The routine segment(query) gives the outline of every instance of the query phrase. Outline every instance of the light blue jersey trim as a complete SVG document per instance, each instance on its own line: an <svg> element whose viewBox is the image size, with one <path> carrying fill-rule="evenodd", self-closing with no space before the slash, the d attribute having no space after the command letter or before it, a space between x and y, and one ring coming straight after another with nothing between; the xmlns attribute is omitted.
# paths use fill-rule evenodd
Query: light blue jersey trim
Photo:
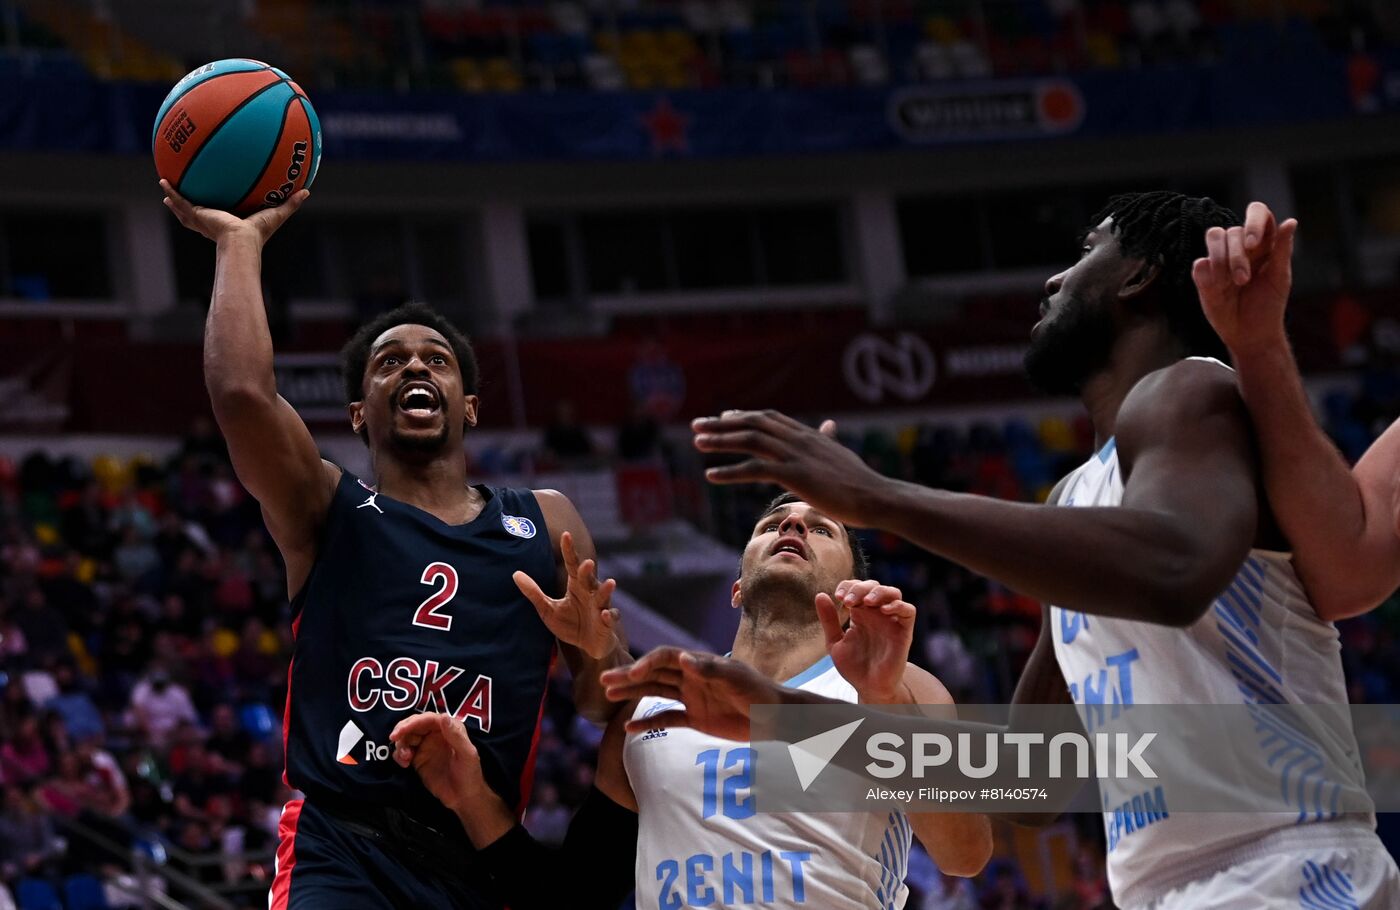
<svg viewBox="0 0 1400 910"><path fill-rule="evenodd" d="M1097 456L1101 463L1107 463L1108 459L1116 449L1116 437L1111 437L1097 454Z"/></svg>
<svg viewBox="0 0 1400 910"><path fill-rule="evenodd" d="M796 688L814 679L834 666L831 656L828 655L783 683L785 687Z"/></svg>

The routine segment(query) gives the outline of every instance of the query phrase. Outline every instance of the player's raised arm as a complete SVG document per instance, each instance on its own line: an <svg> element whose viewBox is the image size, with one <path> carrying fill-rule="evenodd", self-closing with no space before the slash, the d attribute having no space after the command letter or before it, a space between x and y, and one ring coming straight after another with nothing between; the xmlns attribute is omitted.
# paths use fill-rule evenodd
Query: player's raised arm
<svg viewBox="0 0 1400 910"><path fill-rule="evenodd" d="M881 528L1038 600L1089 613L1181 626L1196 620L1227 585L1250 549L1255 530L1256 506L1247 420L1229 372L1214 364L1187 361L1147 379L1125 400L1116 435L1126 471L1134 472L1121 508L1058 508L931 489L881 476L835 439L776 412L739 412L694 421L695 446L702 451L746 454L747 462L708 469L706 478L719 483L769 482L784 486L827 515L854 526Z"/></svg>
<svg viewBox="0 0 1400 910"><path fill-rule="evenodd" d="M263 245L310 195L302 189L279 207L264 209L246 218L190 203L162 179L165 203L184 226L216 242L215 281L204 338L204 373L214 415L225 438L238 479L260 503L267 524L286 561L289 593L299 590L313 562L316 533L329 505L339 470L322 461L311 435L293 408L276 393L272 343L262 292L261 261Z"/></svg>
<svg viewBox="0 0 1400 910"><path fill-rule="evenodd" d="M1369 611L1400 586L1400 517L1395 500L1400 468L1400 423L1388 429L1352 470L1315 421L1285 332L1284 315L1291 288L1291 258L1297 222L1291 218L1280 225L1264 203L1251 203L1243 227L1213 228L1205 235L1209 255L1194 262L1193 275L1206 316L1230 350L1258 441L1265 484L1272 509L1294 552L1294 564L1320 617L1329 621Z"/></svg>
<svg viewBox="0 0 1400 910"><path fill-rule="evenodd" d="M957 717L952 698L944 685L927 671L908 662L917 608L903 600L899 589L870 580L849 580L839 584L834 595L849 611L849 621L842 626L833 598L819 593L816 606L833 662L841 676L855 687L862 704L894 704L945 706L949 719ZM993 846L989 819L980 813L928 812L907 815L914 833L943 873L966 878L980 873L991 855Z"/></svg>
<svg viewBox="0 0 1400 910"><path fill-rule="evenodd" d="M564 494L552 490L537 490L535 494L552 538L562 594L559 598L549 598L527 574L519 572L515 574L516 583L535 606L546 625L558 639L574 680L574 699L581 714L598 724L605 724L617 708L607 698L599 681L599 673L630 660L617 608L611 606L610 596L617 584L611 579L599 582L596 567L596 549L587 528L577 510Z"/></svg>

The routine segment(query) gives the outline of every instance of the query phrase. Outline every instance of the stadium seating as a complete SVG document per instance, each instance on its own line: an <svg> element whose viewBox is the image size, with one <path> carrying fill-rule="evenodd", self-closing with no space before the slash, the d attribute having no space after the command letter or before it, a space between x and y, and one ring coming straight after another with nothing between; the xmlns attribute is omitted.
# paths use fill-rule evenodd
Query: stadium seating
<svg viewBox="0 0 1400 910"><path fill-rule="evenodd" d="M1223 55L1243 61L1350 51L1358 40L1370 47L1395 46L1400 36L1383 30L1394 18L1368 15L1365 3L1338 5L1302 0L1227 3L1222 0L830 0L808 4L785 0L642 0L622 6L561 0L482 0L472 3L293 0L244 4L242 19L210 15L208 26L180 28L180 59L155 51L132 33L141 22L121 1L102 17L72 0L24 0L19 35L21 47L66 53L98 78L162 81L226 52L231 40L270 55L312 87L378 87L401 90L445 88L466 92L507 92L585 87L603 91L699 88L721 85L783 86L801 88L1044 74L1211 61Z"/></svg>

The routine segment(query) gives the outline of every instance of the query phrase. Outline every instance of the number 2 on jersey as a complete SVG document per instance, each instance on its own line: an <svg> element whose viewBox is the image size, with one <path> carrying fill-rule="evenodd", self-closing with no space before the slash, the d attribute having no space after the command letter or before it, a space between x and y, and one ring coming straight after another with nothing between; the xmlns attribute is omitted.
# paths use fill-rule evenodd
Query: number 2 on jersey
<svg viewBox="0 0 1400 910"><path fill-rule="evenodd" d="M443 586L431 595L418 607L413 620L413 625L437 630L448 631L452 625L452 616L437 612L454 598L458 590L458 576L456 571L451 565L440 562L433 562L425 568L420 580L424 585L436 585L440 580Z"/></svg>
<svg viewBox="0 0 1400 910"><path fill-rule="evenodd" d="M740 791L747 791L752 785L751 763L754 749L747 747L741 747L725 751L723 758L723 766L726 770L738 766L738 772L725 776L721 792L717 794L721 754L719 749L706 750L697 756L696 763L703 766L702 818L710 818L720 810L725 817L733 819L747 819L755 814L752 795L739 798Z"/></svg>

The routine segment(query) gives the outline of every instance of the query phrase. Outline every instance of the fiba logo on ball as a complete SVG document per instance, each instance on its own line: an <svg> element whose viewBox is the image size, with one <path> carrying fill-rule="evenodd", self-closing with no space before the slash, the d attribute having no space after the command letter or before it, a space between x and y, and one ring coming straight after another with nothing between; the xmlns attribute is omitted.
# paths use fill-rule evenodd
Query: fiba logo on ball
<svg viewBox="0 0 1400 910"><path fill-rule="evenodd" d="M196 133L198 128L194 120L182 109L177 115L175 121L163 132L163 138L174 152L180 152L188 139Z"/></svg>
<svg viewBox="0 0 1400 910"><path fill-rule="evenodd" d="M515 536L526 539L534 538L536 534L536 527L530 519L516 516L504 515L502 519L502 525L507 532Z"/></svg>

